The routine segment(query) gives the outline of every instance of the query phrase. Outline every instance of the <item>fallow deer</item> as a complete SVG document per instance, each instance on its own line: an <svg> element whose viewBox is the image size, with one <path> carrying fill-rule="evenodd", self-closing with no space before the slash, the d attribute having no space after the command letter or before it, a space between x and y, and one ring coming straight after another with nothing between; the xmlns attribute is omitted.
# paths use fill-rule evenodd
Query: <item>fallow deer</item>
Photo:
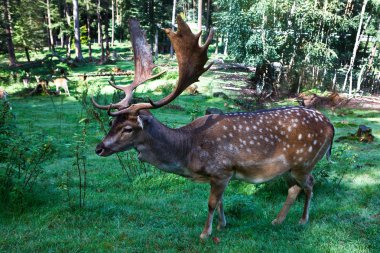
<svg viewBox="0 0 380 253"><path fill-rule="evenodd" d="M193 34L187 24L178 16L178 29L176 33L169 29L164 29L175 49L179 70L179 76L175 89L166 97L156 102L150 100L145 103L131 104L133 91L137 86L154 77L151 72L155 66L152 61L150 49L136 19L129 22L135 62L135 77L131 85L124 87L117 86L111 82L112 86L125 92L125 98L118 103L105 106L97 104L93 97L92 101L95 107L106 110L113 119L111 129L102 142L97 145L95 152L100 156L108 156L115 153L136 148L140 160L152 164L162 170L197 181L210 183L211 188L208 204L208 217L200 238L206 238L212 233L212 222L215 209L218 213L218 230L226 226L226 221L223 209L223 193L231 179L238 179L253 183L262 183L285 174L289 187L286 201L272 224L281 224L302 189L306 195L303 213L299 223L305 224L308 220L313 187L313 177L311 173L315 165L326 153L329 159L334 133L334 128L327 118L317 111L300 107L292 107L243 113L210 114L199 118L187 125L176 129L168 128L153 117L149 110L159 108L170 103L212 66L204 67L208 59L207 50L213 35L212 29L203 47L198 46L199 34Z"/></svg>
<svg viewBox="0 0 380 253"><path fill-rule="evenodd" d="M37 89L39 85L40 86L42 90L45 94L49 94L48 88L49 84L49 81L46 79L42 79L41 76L35 76L35 78L37 82Z"/></svg>
<svg viewBox="0 0 380 253"><path fill-rule="evenodd" d="M64 77L61 77L54 79L53 82L56 88L56 93L59 94L60 94L60 88L63 88L65 92L66 95L70 96L70 93L68 87L68 80Z"/></svg>
<svg viewBox="0 0 380 253"><path fill-rule="evenodd" d="M5 100L6 102L8 94L3 88L2 88L0 88L0 99Z"/></svg>
<svg viewBox="0 0 380 253"><path fill-rule="evenodd" d="M53 82L56 88L56 94L60 94L60 88L63 88L65 92L66 95L70 96L70 93L68 87L68 82L66 78L64 77L61 77L54 79ZM42 88L45 93L50 94L50 92L48 92L49 81L46 79L41 79L41 76L35 76L38 85L41 85Z"/></svg>

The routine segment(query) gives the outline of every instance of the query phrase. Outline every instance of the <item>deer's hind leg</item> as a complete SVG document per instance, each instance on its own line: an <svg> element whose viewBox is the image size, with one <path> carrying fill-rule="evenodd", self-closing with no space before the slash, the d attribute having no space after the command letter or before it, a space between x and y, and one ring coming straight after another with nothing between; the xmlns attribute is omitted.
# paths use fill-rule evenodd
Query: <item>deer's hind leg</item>
<svg viewBox="0 0 380 253"><path fill-rule="evenodd" d="M307 223L309 218L309 211L311 200L313 193L314 178L313 177L311 174L308 174L303 178L302 185L300 181L300 183L305 193L305 198L304 209L302 217L299 222L299 224L303 224L302 225Z"/></svg>
<svg viewBox="0 0 380 253"><path fill-rule="evenodd" d="M66 95L70 96L70 93L67 85L65 86L64 87L65 93Z"/></svg>
<svg viewBox="0 0 380 253"><path fill-rule="evenodd" d="M299 224L305 224L308 222L309 216L309 211L311 200L313 193L314 178L313 177L310 173L311 169L306 170L304 169L302 170L293 170L291 171L291 175L296 181L298 185L302 188L305 193L305 200L303 214L299 222Z"/></svg>
<svg viewBox="0 0 380 253"><path fill-rule="evenodd" d="M222 197L217 208L218 214L218 222L217 229L219 230L223 230L221 229L225 228L226 224L226 220L224 212L223 203L223 197Z"/></svg>
<svg viewBox="0 0 380 253"><path fill-rule="evenodd" d="M272 221L272 225L277 225L282 224L282 223L285 219L291 207L294 203L297 197L301 191L301 187L297 185L297 181L293 179L289 174L285 178L287 182L289 188L288 189L288 194L285 203L284 203L282 208L275 219Z"/></svg>

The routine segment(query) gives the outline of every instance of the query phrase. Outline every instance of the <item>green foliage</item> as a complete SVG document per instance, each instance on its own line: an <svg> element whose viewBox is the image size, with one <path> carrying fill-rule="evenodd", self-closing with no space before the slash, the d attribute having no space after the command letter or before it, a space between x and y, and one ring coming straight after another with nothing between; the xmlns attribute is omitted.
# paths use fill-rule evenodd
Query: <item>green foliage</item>
<svg viewBox="0 0 380 253"><path fill-rule="evenodd" d="M314 42L308 42L310 43L306 43L304 47L305 63L313 65L317 65L317 66L330 68L334 66L335 62L338 58L338 57L335 51L328 47L326 44L318 42L312 43Z"/></svg>
<svg viewBox="0 0 380 253"><path fill-rule="evenodd" d="M87 34L87 30L86 26L81 26L80 29L80 39L81 45L87 45L89 43Z"/></svg>
<svg viewBox="0 0 380 253"><path fill-rule="evenodd" d="M0 202L6 204L10 204L21 211L25 203L25 194L31 191L36 184L40 176L44 171L43 163L53 158L55 150L53 143L47 138L40 133L36 133L31 135L25 135L18 129L13 115L10 110L10 105L6 102L0 102L0 145L2 148L0 152Z"/></svg>
<svg viewBox="0 0 380 253"><path fill-rule="evenodd" d="M37 1L20 1L17 10L19 12L15 19L14 30L14 34L13 39L16 47L20 47L22 49L27 48L36 50L43 48L46 36L45 31L40 28L45 28L43 16L42 18L40 14L44 12L44 7Z"/></svg>
<svg viewBox="0 0 380 253"><path fill-rule="evenodd" d="M285 83L290 83L294 86L300 85L310 89L318 85L322 87L331 88L331 84L337 69L349 65L355 41L355 37L358 27L361 4L352 5L352 9L348 8L346 3L339 1L327 1L323 2L307 1L279 1L275 0L265 1L254 1L242 0L237 1L221 0L214 2L219 10L214 14L215 24L222 35L228 38L228 52L236 61L246 63L252 66L258 66L271 62L280 62L287 67L287 79ZM379 33L377 24L380 20L371 19L371 15L379 16L379 2L370 2L366 10L367 29L363 33L370 38L374 39ZM356 67L361 64L363 69L368 61L375 62L376 57L370 56L370 47L368 42L361 44L358 54L360 58ZM379 66L376 62L374 69L365 68L374 74L379 72ZM356 68L354 78L359 78L359 68ZM367 76L367 82L374 82L373 78ZM287 85L283 85L284 89L288 89ZM368 83L366 89L371 89Z"/></svg>
<svg viewBox="0 0 380 253"><path fill-rule="evenodd" d="M325 182L329 180L338 187L339 187L342 181L346 175L356 168L357 164L358 154L352 154L353 146L349 144L345 143L343 145L339 146L333 150L334 157L334 161L330 164L327 165L326 162L322 162L320 166L322 166L325 168L316 171L315 176L316 180L320 182Z"/></svg>
<svg viewBox="0 0 380 253"><path fill-rule="evenodd" d="M161 92L163 96L166 96L170 94L173 90L175 86L175 84L171 83L165 83L165 84L158 86L156 89L157 92Z"/></svg>

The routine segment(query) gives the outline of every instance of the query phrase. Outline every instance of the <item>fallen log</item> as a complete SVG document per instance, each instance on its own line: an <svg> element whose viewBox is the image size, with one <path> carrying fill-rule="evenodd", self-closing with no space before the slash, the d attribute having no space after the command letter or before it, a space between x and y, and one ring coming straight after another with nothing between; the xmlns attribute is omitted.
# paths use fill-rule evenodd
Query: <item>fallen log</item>
<svg viewBox="0 0 380 253"><path fill-rule="evenodd" d="M91 74L93 73L87 74L74 75L74 77L78 77L81 78L85 77L85 78L89 77L104 76L129 76L134 74L134 72L132 71L127 71L123 72L115 72L117 73L111 72L101 73L97 73Z"/></svg>

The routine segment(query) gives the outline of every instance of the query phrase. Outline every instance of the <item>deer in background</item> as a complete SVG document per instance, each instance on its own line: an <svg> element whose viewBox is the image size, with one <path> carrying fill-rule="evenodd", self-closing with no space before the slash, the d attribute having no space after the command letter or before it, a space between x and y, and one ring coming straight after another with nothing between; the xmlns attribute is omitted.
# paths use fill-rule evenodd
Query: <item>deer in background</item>
<svg viewBox="0 0 380 253"><path fill-rule="evenodd" d="M70 96L70 93L68 87L68 80L64 77L59 77L61 78L57 78L53 80L53 82L56 88L56 93L59 94L60 94L60 88L63 88L65 92L66 95Z"/></svg>
<svg viewBox="0 0 380 253"><path fill-rule="evenodd" d="M0 88L0 99L6 101L7 99L8 93L2 88Z"/></svg>
<svg viewBox="0 0 380 253"><path fill-rule="evenodd" d="M49 94L48 87L48 83L50 82L46 79L42 79L41 76L35 76L35 78L37 82L37 88L39 85L42 89L42 90L45 94Z"/></svg>
<svg viewBox="0 0 380 253"><path fill-rule="evenodd" d="M22 79L24 87L29 87L30 83L30 73L28 72L26 72L25 77L22 78L24 79Z"/></svg>
<svg viewBox="0 0 380 253"><path fill-rule="evenodd" d="M57 95L60 94L60 88L63 88L65 92L66 95L70 96L70 93L68 87L68 82L66 78L64 77L60 77L55 79L54 78L53 82L56 88L56 93ZM46 79L41 79L41 76L35 76L38 85L41 85L42 88L45 93L49 94L48 89L49 85L49 81Z"/></svg>
<svg viewBox="0 0 380 253"><path fill-rule="evenodd" d="M305 200L303 214L300 220L301 225L307 223L309 216L309 208L313 190L313 177L311 173L316 163L326 154L330 157L334 133L334 128L328 119L319 112L301 107L292 107L241 113L211 114L197 119L185 126L175 129L169 128L157 120L149 111L169 104L212 66L204 67L208 59L207 50L213 35L212 29L203 47L198 46L200 33L193 34L187 24L178 15L177 19L178 29L176 33L169 29L164 30L174 46L178 63L179 75L175 89L166 97L158 101L132 104L132 94L136 87L158 75L152 75L153 67L152 56L144 34L140 29L138 21L132 19L129 23L135 62L135 78L129 86L120 87L110 82L113 87L125 92L125 98L116 104L100 105L92 98L95 107L106 110L113 119L110 131L97 146L95 152L100 156L108 156L115 153L133 149L137 150L139 160L149 163L164 171L182 176L198 182L206 182L210 184L210 194L208 202L208 214L203 231L200 236L203 240L211 234L214 211L218 212L218 229L225 228L226 222L223 206L223 194L230 180L237 179L252 183L263 183L280 176L284 175L288 183L288 195L282 208L271 224L282 224L291 206L301 191L305 191Z"/></svg>
<svg viewBox="0 0 380 253"><path fill-rule="evenodd" d="M3 100L5 105L7 105L8 109L11 110L12 110L12 106L11 105L7 99L8 94L9 95L4 89L0 87L0 101Z"/></svg>

